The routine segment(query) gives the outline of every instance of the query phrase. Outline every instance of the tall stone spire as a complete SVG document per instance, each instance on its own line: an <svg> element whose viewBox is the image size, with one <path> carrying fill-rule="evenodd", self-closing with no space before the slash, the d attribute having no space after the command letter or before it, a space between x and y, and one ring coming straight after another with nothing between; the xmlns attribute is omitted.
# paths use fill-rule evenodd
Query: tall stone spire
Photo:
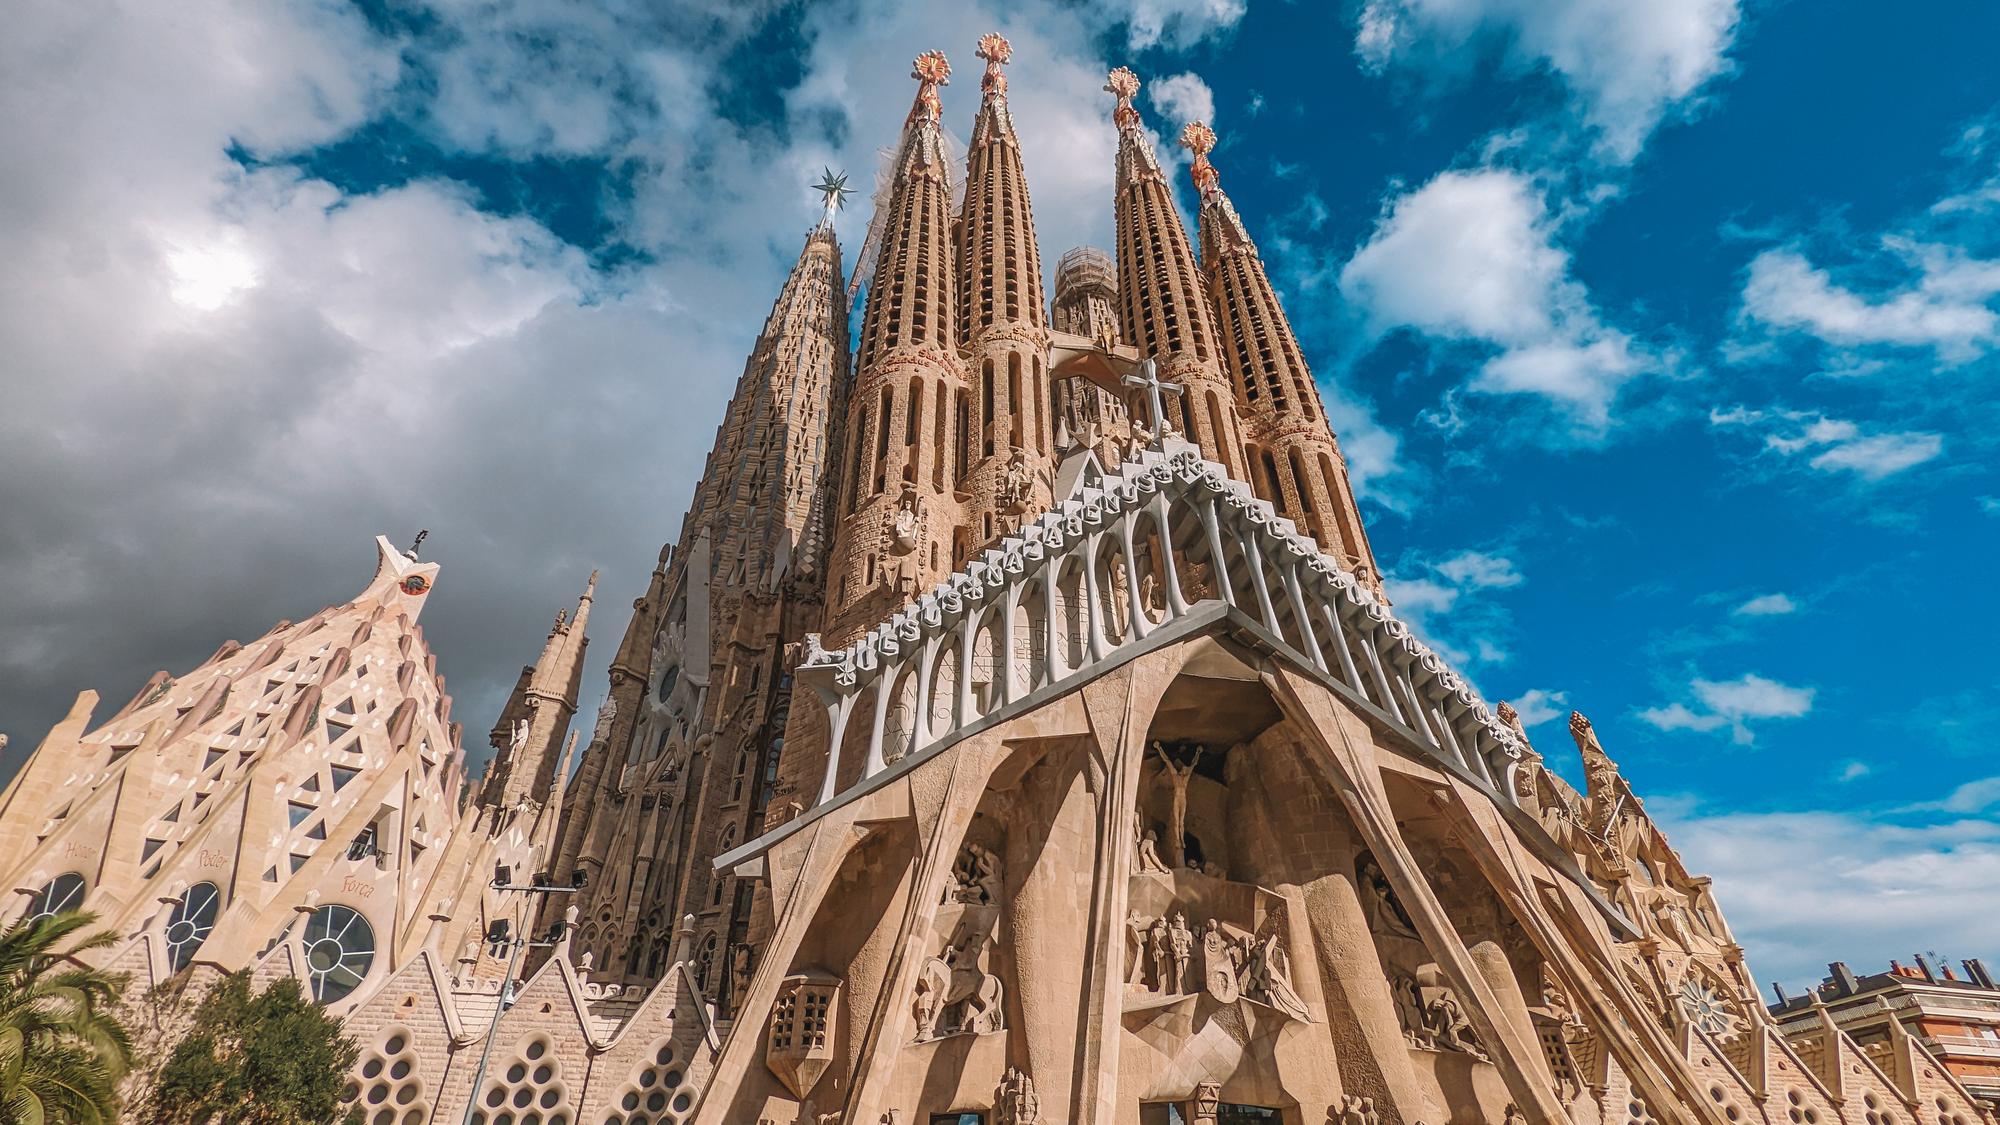
<svg viewBox="0 0 2000 1125"><path fill-rule="evenodd" d="M1245 479L1237 397L1222 372L1211 310L1184 226L1175 207L1171 191L1133 101L1141 83L1129 68L1113 69L1105 89L1118 98L1113 117L1119 133L1115 188L1118 264L1124 340L1158 363L1162 376L1186 387L1188 392L1175 398L1182 428L1208 458L1223 464L1239 479Z"/></svg>
<svg viewBox="0 0 2000 1125"><path fill-rule="evenodd" d="M1194 156L1190 172L1200 197L1201 266L1209 296L1218 314L1223 356L1236 384L1247 445L1248 478L1257 494L1268 500L1380 593L1380 578L1351 487L1347 467L1329 425L1318 389L1255 245L1234 206L1219 184L1219 172L1209 160L1217 136L1206 123L1192 122L1184 127L1179 140Z"/></svg>
<svg viewBox="0 0 2000 1125"><path fill-rule="evenodd" d="M560 748L576 710L587 642L587 627L598 575L593 571L573 613L560 611L535 664L524 668L489 737L496 753L481 789L481 804L507 809L527 801L545 805L551 797Z"/></svg>
<svg viewBox="0 0 2000 1125"><path fill-rule="evenodd" d="M1047 357L1049 347L1038 245L1020 151L1007 102L1005 66L1013 52L1006 38L989 33L979 40L978 56L986 61L981 102L972 133L958 243L960 274L959 343L966 354L972 416L959 437L961 462L969 467L958 489L969 497L962 517L968 534L953 544L954 562L1012 529L1026 516L1047 507L1054 463Z"/></svg>
<svg viewBox="0 0 2000 1125"><path fill-rule="evenodd" d="M601 971L652 980L662 971L675 917L700 912L699 939L732 944L747 928L748 900L726 892L734 877L712 871L712 856L758 832L770 793L791 688L780 664L783 650L821 622L830 491L837 476L838 419L849 396L847 293L835 221L847 191L845 177L829 169L815 188L823 204L750 352L676 543L665 549L611 664L609 691L567 793L551 870L560 881L585 872L589 889L580 904L592 920L575 939Z"/></svg>
<svg viewBox="0 0 2000 1125"><path fill-rule="evenodd" d="M880 241L863 321L856 374L845 414L840 474L835 483L835 536L827 576L827 631L836 643L850 639L950 571L953 561L947 546L953 529L963 526L959 479L971 467L958 463L953 433L967 431L969 401L958 355L958 259L952 242L951 181L939 119L938 89L949 81L950 65L941 51L918 55L911 74L920 85L906 122L876 222Z"/></svg>

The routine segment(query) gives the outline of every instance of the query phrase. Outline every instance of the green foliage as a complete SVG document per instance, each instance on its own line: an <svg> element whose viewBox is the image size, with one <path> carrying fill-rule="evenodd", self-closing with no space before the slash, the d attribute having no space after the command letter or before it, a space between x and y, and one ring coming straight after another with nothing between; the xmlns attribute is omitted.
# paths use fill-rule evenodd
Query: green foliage
<svg viewBox="0 0 2000 1125"><path fill-rule="evenodd" d="M203 997L187 1034L178 1042L161 1071L151 1097L151 1120L160 1125L319 1125L337 1120L356 1125L363 1119L358 1107L341 1114L339 1099L348 1073L358 1057L358 1048L319 1005L303 997L297 979L281 978L256 994L246 970L223 978Z"/></svg>
<svg viewBox="0 0 2000 1125"><path fill-rule="evenodd" d="M118 939L108 930L80 937L97 919L93 913L71 911L16 921L0 932L0 1125L99 1125L115 1120L118 1108L117 1085L131 1063L131 1048L125 1031L114 1013L123 978L71 961L70 954L106 948Z"/></svg>

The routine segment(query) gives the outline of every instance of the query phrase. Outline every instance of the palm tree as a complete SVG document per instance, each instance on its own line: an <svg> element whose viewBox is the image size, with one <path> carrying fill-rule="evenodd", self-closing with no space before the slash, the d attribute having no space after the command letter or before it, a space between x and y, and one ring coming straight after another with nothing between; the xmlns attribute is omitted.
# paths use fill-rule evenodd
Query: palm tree
<svg viewBox="0 0 2000 1125"><path fill-rule="evenodd" d="M113 1013L123 979L73 960L74 954L105 948L117 942L116 934L104 930L69 943L98 920L93 913L69 911L20 919L0 931L0 1125L108 1125L118 1116L117 1086L133 1057L126 1032Z"/></svg>

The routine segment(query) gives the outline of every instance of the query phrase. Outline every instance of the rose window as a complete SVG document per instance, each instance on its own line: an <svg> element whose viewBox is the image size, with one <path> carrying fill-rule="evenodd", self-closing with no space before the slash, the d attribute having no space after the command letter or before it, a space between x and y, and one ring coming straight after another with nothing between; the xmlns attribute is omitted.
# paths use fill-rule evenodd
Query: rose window
<svg viewBox="0 0 2000 1125"><path fill-rule="evenodd" d="M1690 1024L1712 1037L1722 1039L1732 1037L1737 1029L1737 1017L1731 1006L1708 981L1690 979L1682 984L1679 994L1679 1003L1683 1014Z"/></svg>
<svg viewBox="0 0 2000 1125"><path fill-rule="evenodd" d="M374 960L375 942L371 925L359 913L344 905L326 905L313 910L301 938L313 998L322 1003L331 1003L344 997L362 982Z"/></svg>

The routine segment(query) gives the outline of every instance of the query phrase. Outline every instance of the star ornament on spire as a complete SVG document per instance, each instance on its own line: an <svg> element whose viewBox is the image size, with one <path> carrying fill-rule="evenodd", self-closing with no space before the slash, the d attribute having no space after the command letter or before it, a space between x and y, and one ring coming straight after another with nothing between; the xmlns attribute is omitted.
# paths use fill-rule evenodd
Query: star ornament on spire
<svg viewBox="0 0 2000 1125"><path fill-rule="evenodd" d="M1218 172L1208 159L1208 153L1214 149L1217 138L1212 128L1204 122L1195 121L1185 125L1180 135L1180 144L1194 155L1190 173L1198 189L1205 194L1216 189L1219 178Z"/></svg>
<svg viewBox="0 0 2000 1125"><path fill-rule="evenodd" d="M912 77L919 81L920 87L912 114L913 118L920 113L935 123L941 117L941 105L937 90L940 86L949 84L951 69L947 56L939 49L921 53L913 62Z"/></svg>
<svg viewBox="0 0 2000 1125"><path fill-rule="evenodd" d="M846 187L847 177L844 172L836 174L829 167L824 170L822 180L810 187L822 195L823 206L829 215L844 206L845 199L853 193L853 189Z"/></svg>
<svg viewBox="0 0 2000 1125"><path fill-rule="evenodd" d="M1007 87L1007 80L1002 68L1011 60L1012 50L1010 42L998 33L988 33L980 38L976 55L987 63L982 82L982 91L991 96L1005 96Z"/></svg>

